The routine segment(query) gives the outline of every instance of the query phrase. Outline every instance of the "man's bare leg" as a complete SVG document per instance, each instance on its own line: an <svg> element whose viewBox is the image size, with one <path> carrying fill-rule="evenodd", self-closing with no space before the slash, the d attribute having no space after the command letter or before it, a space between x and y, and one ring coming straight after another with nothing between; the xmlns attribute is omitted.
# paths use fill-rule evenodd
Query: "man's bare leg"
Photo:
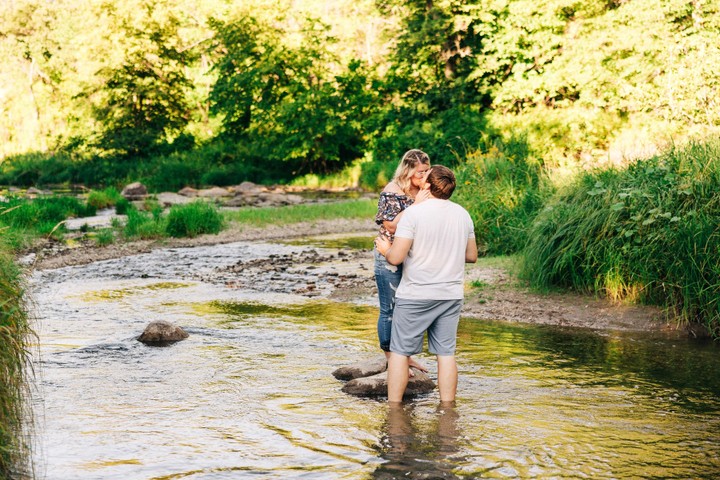
<svg viewBox="0 0 720 480"><path fill-rule="evenodd" d="M451 402L455 400L457 390L458 376L458 371L455 356L443 356L437 355L438 365L438 386L440 394L440 402Z"/></svg>
<svg viewBox="0 0 720 480"><path fill-rule="evenodd" d="M409 357L395 353L390 353L388 360L388 372L387 376L388 394L388 402L401 402L409 380Z"/></svg>
<svg viewBox="0 0 720 480"><path fill-rule="evenodd" d="M411 357L409 357L409 367L417 368L419 370L427 373L428 371L427 367L426 367L415 360ZM415 375L411 368L409 368L409 376L412 377ZM389 351L384 351L385 355L389 361L390 353Z"/></svg>

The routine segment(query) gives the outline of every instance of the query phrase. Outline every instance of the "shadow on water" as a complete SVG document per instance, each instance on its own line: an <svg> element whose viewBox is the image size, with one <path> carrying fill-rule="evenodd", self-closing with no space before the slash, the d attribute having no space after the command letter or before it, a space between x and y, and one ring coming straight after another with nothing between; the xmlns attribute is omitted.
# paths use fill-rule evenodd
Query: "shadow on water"
<svg viewBox="0 0 720 480"><path fill-rule="evenodd" d="M585 384L615 385L643 392L648 385L653 392L658 385L674 391L675 401L682 404L684 408L705 410L706 406L694 404L695 392L705 392L711 395L720 395L720 376L716 370L707 366L719 363L720 345L704 339L680 338L668 338L657 333L599 332L576 328L566 328L543 326L534 327L487 323L478 326L472 321L467 321L461 328L459 334L470 344L487 343L514 345L518 349L534 352L532 362L536 367L551 371L565 370L569 372L585 371L589 374Z"/></svg>

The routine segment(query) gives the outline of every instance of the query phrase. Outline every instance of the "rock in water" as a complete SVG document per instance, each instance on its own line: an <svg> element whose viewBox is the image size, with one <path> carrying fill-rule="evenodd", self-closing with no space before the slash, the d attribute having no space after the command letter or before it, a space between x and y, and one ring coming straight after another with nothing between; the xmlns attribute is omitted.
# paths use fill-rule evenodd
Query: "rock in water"
<svg viewBox="0 0 720 480"><path fill-rule="evenodd" d="M349 381L343 386L342 391L349 394L360 396L387 396L387 372L383 372L372 376L357 378ZM414 376L410 378L405 392L405 396L409 396L431 392L436 386L427 374L417 369L413 368Z"/></svg>
<svg viewBox="0 0 720 480"><path fill-rule="evenodd" d="M332 373L334 377L340 380L350 380L358 378L371 376L385 371L387 367L387 360L385 356L374 359L368 360L348 366L338 368Z"/></svg>
<svg viewBox="0 0 720 480"><path fill-rule="evenodd" d="M167 321L160 320L149 323L143 333L139 336L137 340L147 345L158 346L167 345L184 339L190 336L183 329Z"/></svg>

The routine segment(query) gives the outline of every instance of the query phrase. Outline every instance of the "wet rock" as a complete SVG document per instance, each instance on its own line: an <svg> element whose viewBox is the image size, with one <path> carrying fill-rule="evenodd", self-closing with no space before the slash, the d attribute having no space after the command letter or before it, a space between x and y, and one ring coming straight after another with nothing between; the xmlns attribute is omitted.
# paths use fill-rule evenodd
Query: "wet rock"
<svg viewBox="0 0 720 480"><path fill-rule="evenodd" d="M351 380L357 378L372 376L385 371L387 368L387 360L385 356L384 356L364 361L348 366L341 367L332 372L332 375L339 380Z"/></svg>
<svg viewBox="0 0 720 480"><path fill-rule="evenodd" d="M183 329L170 322L162 320L150 322L143 332L137 340L147 345L158 346L166 345L183 340L189 336Z"/></svg>
<svg viewBox="0 0 720 480"><path fill-rule="evenodd" d="M122 196L128 200L133 201L146 199L148 192L146 186L139 182L134 182L124 187L121 193Z"/></svg>
<svg viewBox="0 0 720 480"><path fill-rule="evenodd" d="M349 381L343 386L342 391L349 394L359 396L387 396L387 371L367 377L357 378ZM427 374L417 369L413 368L414 376L410 378L405 393L405 397L415 395L428 393L434 390L436 386Z"/></svg>

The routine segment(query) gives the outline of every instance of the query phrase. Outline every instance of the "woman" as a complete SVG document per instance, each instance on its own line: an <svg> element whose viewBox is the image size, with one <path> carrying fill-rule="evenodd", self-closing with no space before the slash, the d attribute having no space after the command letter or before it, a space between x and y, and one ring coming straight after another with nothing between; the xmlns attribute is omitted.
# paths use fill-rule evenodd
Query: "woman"
<svg viewBox="0 0 720 480"><path fill-rule="evenodd" d="M425 180L425 176L430 168L430 160L427 154L417 149L413 149L406 152L396 170L393 178L383 190L380 195L377 214L375 218L376 223L380 225L380 235L384 235L392 242L396 228L404 210L413 204ZM380 346L387 358L389 353L393 311L395 303L395 292L400 282L402 275L402 265L398 266L390 265L383 256L375 248L374 253L375 265L374 270L378 293L380 310L377 327ZM427 369L410 358L410 366L426 372Z"/></svg>

